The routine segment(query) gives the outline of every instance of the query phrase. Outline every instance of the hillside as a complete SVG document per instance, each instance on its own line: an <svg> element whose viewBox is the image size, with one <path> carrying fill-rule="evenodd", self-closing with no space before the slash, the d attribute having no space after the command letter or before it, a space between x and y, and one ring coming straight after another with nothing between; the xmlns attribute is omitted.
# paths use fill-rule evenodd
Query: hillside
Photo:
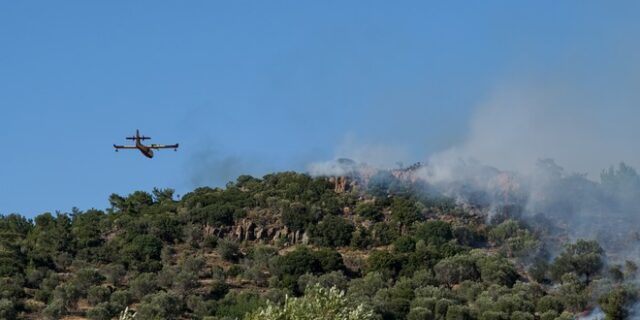
<svg viewBox="0 0 640 320"><path fill-rule="evenodd" d="M634 282L638 267L631 261L606 263L608 255L597 241L569 240L563 222L524 218L516 205L495 206L481 201L462 203L404 175L417 167L380 173L365 177L352 174L329 177L314 177L293 172L269 174L260 179L244 175L224 188L199 188L177 199L169 188L108 197L112 208L55 214L45 213L30 220L15 214L0 218L0 319L114 319L127 307L137 313L135 319L270 319L269 312L258 314L258 310L277 309L287 298L290 309L299 305L312 318L315 311L327 318L398 319L571 319L599 305L610 319L627 319L638 295ZM334 299L335 303L312 308L324 298ZM337 315L348 309L352 317Z"/></svg>

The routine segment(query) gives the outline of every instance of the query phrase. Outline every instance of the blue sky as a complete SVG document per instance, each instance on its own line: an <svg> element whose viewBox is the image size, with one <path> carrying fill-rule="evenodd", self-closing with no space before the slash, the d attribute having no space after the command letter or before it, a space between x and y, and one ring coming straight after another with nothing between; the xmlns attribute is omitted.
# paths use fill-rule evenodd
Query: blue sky
<svg viewBox="0 0 640 320"><path fill-rule="evenodd" d="M108 194L171 187L181 195L199 185L219 185L243 172L259 175L278 170L305 170L309 163L347 155L352 148L398 151L387 158L408 163L467 142L477 113L506 83L539 89L555 81L577 95L587 92L588 100L603 102L589 111L598 120L619 108L627 121L635 116L637 75L638 5L581 1L459 1L436 2L342 1L135 1L88 2L84 1L13 1L0 4L0 176L0 214L19 213L30 216L49 211L108 207ZM155 143L181 143L180 151L159 151L154 159L146 159L136 152L113 153L112 143L122 143L137 127ZM561 92L557 102L573 97ZM621 137L637 133L621 130ZM622 142L621 151L631 147Z"/></svg>

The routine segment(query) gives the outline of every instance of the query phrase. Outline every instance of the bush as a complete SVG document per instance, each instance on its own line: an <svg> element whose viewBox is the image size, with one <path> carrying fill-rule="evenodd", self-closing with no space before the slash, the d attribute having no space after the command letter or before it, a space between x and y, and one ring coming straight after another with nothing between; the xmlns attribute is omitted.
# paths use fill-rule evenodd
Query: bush
<svg viewBox="0 0 640 320"><path fill-rule="evenodd" d="M450 224L446 222L438 220L431 220L420 224L416 227L415 234L416 239L423 240L428 244L439 246L452 239L453 239L453 233Z"/></svg>
<svg viewBox="0 0 640 320"><path fill-rule="evenodd" d="M488 284L497 284L507 286L509 287L513 285L519 276L515 268L507 259L497 256L489 256L485 254L479 257L476 262L477 267L479 270L482 280Z"/></svg>
<svg viewBox="0 0 640 320"><path fill-rule="evenodd" d="M349 224L345 219L339 216L328 215L318 225L311 229L312 239L317 245L335 247L349 245L353 233L355 229L354 225Z"/></svg>
<svg viewBox="0 0 640 320"><path fill-rule="evenodd" d="M221 239L218 243L217 250L223 259L234 262L240 258L241 254L238 243L237 242Z"/></svg>
<svg viewBox="0 0 640 320"><path fill-rule="evenodd" d="M401 224L406 225L410 225L415 222L424 220L424 216L421 214L420 210L416 204L415 200L398 197L394 197L391 209L391 214L392 220Z"/></svg>
<svg viewBox="0 0 640 320"><path fill-rule="evenodd" d="M222 300L218 301L215 313L218 318L223 319L235 319L246 318L247 314L265 305L265 301L259 294L250 292L244 292L240 293L229 293Z"/></svg>
<svg viewBox="0 0 640 320"><path fill-rule="evenodd" d="M402 259L392 253L385 251L373 251L367 260L367 272L380 272L387 276L395 277L400 271L402 269L403 263Z"/></svg>
<svg viewBox="0 0 640 320"><path fill-rule="evenodd" d="M361 202L356 205L355 211L354 209L355 214L366 219L374 221L381 221L384 217L382 212L382 208L371 202Z"/></svg>
<svg viewBox="0 0 640 320"><path fill-rule="evenodd" d="M371 245L371 241L370 236L368 232L365 228L359 227L358 227L352 234L350 246L357 249L366 249Z"/></svg>
<svg viewBox="0 0 640 320"><path fill-rule="evenodd" d="M0 299L0 319L15 319L17 312L15 304L10 300L5 298L1 298L3 299Z"/></svg>
<svg viewBox="0 0 640 320"><path fill-rule="evenodd" d="M511 320L533 320L536 318L531 313L519 311L514 311L511 316Z"/></svg>
<svg viewBox="0 0 640 320"><path fill-rule="evenodd" d="M157 290L157 286L156 277L153 273L143 273L134 278L130 283L130 289L133 297L139 300L145 296Z"/></svg>
<svg viewBox="0 0 640 320"><path fill-rule="evenodd" d="M297 249L283 256L277 257L271 268L271 273L281 281L280 286L295 290L298 279L301 275L308 273L315 274L322 272L323 268L321 262L315 254L305 247L298 247Z"/></svg>
<svg viewBox="0 0 640 320"><path fill-rule="evenodd" d="M65 304L63 300L59 298L55 298L47 305L43 311L43 313L47 319L59 319L64 315L66 314L67 310Z"/></svg>
<svg viewBox="0 0 640 320"><path fill-rule="evenodd" d="M223 298L229 291L229 285L228 285L224 282L219 281L215 281L208 289L204 297L207 299L218 300Z"/></svg>
<svg viewBox="0 0 640 320"><path fill-rule="evenodd" d="M607 319L627 319L630 313L630 308L632 304L636 302L636 299L631 292L628 292L625 288L619 287L613 289L598 300L605 314Z"/></svg>
<svg viewBox="0 0 640 320"><path fill-rule="evenodd" d="M113 308L109 303L104 302L95 306L94 308L87 311L87 315L90 319L99 320L109 320L116 316L118 311Z"/></svg>
<svg viewBox="0 0 640 320"><path fill-rule="evenodd" d="M389 224L384 222L380 222L375 224L370 227L370 233L373 246L382 246L391 244L393 241L399 237L399 233L395 226Z"/></svg>
<svg viewBox="0 0 640 320"><path fill-rule="evenodd" d="M99 286L94 286L88 289L87 298L89 304L93 306L95 306L102 302L104 302L108 300L111 294L111 290L107 287Z"/></svg>
<svg viewBox="0 0 640 320"><path fill-rule="evenodd" d="M238 265L232 265L227 269L225 273L227 277L233 278L236 277L240 275L244 272L244 268L242 266Z"/></svg>
<svg viewBox="0 0 640 320"><path fill-rule="evenodd" d="M394 248L397 252L406 253L415 251L416 246L416 242L415 241L412 237L408 236L402 236L398 238L393 242Z"/></svg>
<svg viewBox="0 0 640 320"><path fill-rule="evenodd" d="M600 272L604 265L604 251L596 241L591 241L579 240L574 244L569 244L561 254L554 262L551 269L552 275L556 280L560 280L564 274L572 272L580 276L584 276L588 284L592 276Z"/></svg>
<svg viewBox="0 0 640 320"><path fill-rule="evenodd" d="M126 268L121 264L117 263L113 263L106 266L103 271L106 281L107 281L115 286L121 285L124 278L126 274Z"/></svg>
<svg viewBox="0 0 640 320"><path fill-rule="evenodd" d="M349 281L342 271L335 271L334 272L326 273L319 276L308 274L303 275L299 278L298 283L298 287L301 291L305 291L306 289L314 286L319 285L325 288L330 288L335 287L341 290L346 290Z"/></svg>
<svg viewBox="0 0 640 320"><path fill-rule="evenodd" d="M408 314L407 315L407 320L435 320L435 318L431 310L421 307L415 307L417 308L412 308Z"/></svg>
<svg viewBox="0 0 640 320"><path fill-rule="evenodd" d="M295 202L283 208L282 216L282 220L285 225L290 229L294 231L304 231L309 224L316 223L320 217L320 213L315 213L309 208L303 204L298 202Z"/></svg>
<svg viewBox="0 0 640 320"><path fill-rule="evenodd" d="M218 244L219 238L213 235L209 235L204 238L204 246L207 248L212 249L216 248Z"/></svg>
<svg viewBox="0 0 640 320"><path fill-rule="evenodd" d="M172 288L178 295L183 296L199 286L198 277L195 273L187 270L183 270L178 273L175 278L172 284Z"/></svg>
<svg viewBox="0 0 640 320"><path fill-rule="evenodd" d="M320 264L322 271L320 272L325 273L333 271L346 270L342 256L339 252L333 249L325 248L326 249L321 249L317 251L313 252L313 254L318 260Z"/></svg>
<svg viewBox="0 0 640 320"><path fill-rule="evenodd" d="M123 310L130 304L131 304L133 298L131 292L128 290L117 290L111 294L109 301L115 310Z"/></svg>
<svg viewBox="0 0 640 320"><path fill-rule="evenodd" d="M474 262L473 258L467 255L456 255L456 256L444 259L437 263L434 269L436 278L440 283L448 285L450 287L455 284L461 283L463 281L467 280L476 281L479 277L479 273Z"/></svg>
<svg viewBox="0 0 640 320"><path fill-rule="evenodd" d="M446 316L446 320L469 320L473 319L470 314L468 307L460 305L451 305L447 310Z"/></svg>
<svg viewBox="0 0 640 320"><path fill-rule="evenodd" d="M352 308L345 297L344 293L334 288L330 289L323 288L319 286L314 286L305 293L304 297L298 298L291 298L287 297L283 306L277 306L269 303L267 307L260 308L245 316L244 320L268 320L291 319L324 319L347 320L365 320L374 319L374 312L362 304Z"/></svg>
<svg viewBox="0 0 640 320"><path fill-rule="evenodd" d="M536 307L536 311L540 313L545 313L548 311L554 311L557 313L555 314L562 312L563 308L562 302L557 298L553 296L549 295L546 295L538 300Z"/></svg>
<svg viewBox="0 0 640 320"><path fill-rule="evenodd" d="M162 241L155 237L150 235L138 235L128 244L123 248L121 257L123 264L127 265L131 268L141 271L156 271L160 269L159 261L161 256L161 251L163 246Z"/></svg>
<svg viewBox="0 0 640 320"><path fill-rule="evenodd" d="M177 318L181 315L183 308L183 304L180 298L176 294L169 292L159 292L145 297L139 307L135 318L146 319L173 319Z"/></svg>

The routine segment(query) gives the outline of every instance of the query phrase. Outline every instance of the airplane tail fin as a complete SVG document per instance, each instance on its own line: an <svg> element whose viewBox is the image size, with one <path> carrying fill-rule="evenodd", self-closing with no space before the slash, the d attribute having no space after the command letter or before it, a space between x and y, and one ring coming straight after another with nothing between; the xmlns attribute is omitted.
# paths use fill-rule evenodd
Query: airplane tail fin
<svg viewBox="0 0 640 320"><path fill-rule="evenodd" d="M140 137L139 131L140 130L136 129L136 135L131 137L126 137L126 139L131 140L146 140L151 139L151 137L141 136Z"/></svg>

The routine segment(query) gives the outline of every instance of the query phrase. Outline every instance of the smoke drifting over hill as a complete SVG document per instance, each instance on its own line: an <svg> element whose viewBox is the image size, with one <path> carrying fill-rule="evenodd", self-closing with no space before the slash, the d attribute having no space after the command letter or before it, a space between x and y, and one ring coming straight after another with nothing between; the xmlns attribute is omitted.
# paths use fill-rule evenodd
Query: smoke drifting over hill
<svg viewBox="0 0 640 320"><path fill-rule="evenodd" d="M435 155L434 158L472 158L505 170L516 170L520 172L531 172L535 167L536 159L551 158L575 172L588 173L591 178L597 177L602 169L620 161L624 161L634 166L639 165L640 153L636 139L640 134L640 128L636 122L640 115L634 106L640 103L640 99L626 96L617 96L590 91L585 85L579 90L569 85L547 85L511 86L500 87L493 92L485 103L481 104L470 121L468 136L465 142Z"/></svg>
<svg viewBox="0 0 640 320"><path fill-rule="evenodd" d="M640 136L640 127L635 124L636 112L629 106L633 99L615 99L591 92L577 92L566 86L538 85L525 88L504 87L497 90L476 112L469 125L468 138L461 144L430 156L424 163L402 177L421 180L445 195L455 198L461 204L485 207L490 217L505 207L519 207L524 218L543 217L562 227L570 239L596 239L612 254L627 259L640 248L640 237L637 226L640 221L640 177L632 167L637 165L640 156L635 137ZM388 163L389 154L381 161L370 155L365 157L356 154L356 164L347 165L343 162L314 163L308 168L312 175L334 175L351 171L365 171L368 176L377 163ZM608 99L618 104L612 111L603 110L602 101ZM370 145L368 149L384 150L383 146L372 149ZM623 161L631 165L617 164ZM350 155L342 152L339 156Z"/></svg>

